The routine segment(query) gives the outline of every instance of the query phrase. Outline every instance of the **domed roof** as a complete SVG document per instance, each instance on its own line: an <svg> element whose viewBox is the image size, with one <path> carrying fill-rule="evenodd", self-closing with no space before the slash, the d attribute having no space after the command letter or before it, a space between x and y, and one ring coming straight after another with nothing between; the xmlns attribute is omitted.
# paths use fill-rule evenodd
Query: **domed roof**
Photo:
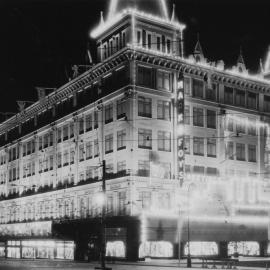
<svg viewBox="0 0 270 270"><path fill-rule="evenodd" d="M108 19L112 19L114 15L120 12L125 9L131 8L135 8L139 11L145 12L150 14L153 15L158 16L164 19L168 19L168 13L166 0L111 0L109 10Z"/></svg>

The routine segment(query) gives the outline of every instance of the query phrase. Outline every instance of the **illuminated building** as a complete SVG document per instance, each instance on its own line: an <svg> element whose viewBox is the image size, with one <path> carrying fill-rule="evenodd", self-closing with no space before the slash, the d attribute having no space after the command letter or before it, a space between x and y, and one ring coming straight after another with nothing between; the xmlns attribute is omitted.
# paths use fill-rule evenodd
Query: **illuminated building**
<svg viewBox="0 0 270 270"><path fill-rule="evenodd" d="M0 125L0 255L9 257L83 259L87 256L97 258L99 251L101 205L100 200L102 169L102 161L106 159L106 196L107 256L120 257L135 261L139 257L177 257L179 242L183 253L187 250L186 241L191 240L191 255L214 255L225 256L236 251L248 254L267 255L268 237L270 132L269 123L270 109L269 56L261 75L248 75L242 54L232 70L226 70L222 61L211 63L204 57L200 43L196 44L194 55L187 58L183 57L184 47L183 33L185 26L177 21L175 14L170 19L164 7L164 1L156 1L151 15L126 4L121 6L122 1L111 1L108 18L101 18L100 25L90 34L97 41L98 63L87 71ZM190 238L186 238L188 229Z"/></svg>

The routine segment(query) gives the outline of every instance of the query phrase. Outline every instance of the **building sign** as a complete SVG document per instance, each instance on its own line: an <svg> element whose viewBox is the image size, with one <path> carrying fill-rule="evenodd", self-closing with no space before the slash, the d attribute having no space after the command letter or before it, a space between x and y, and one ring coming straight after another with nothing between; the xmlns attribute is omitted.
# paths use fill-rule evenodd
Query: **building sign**
<svg viewBox="0 0 270 270"><path fill-rule="evenodd" d="M52 222L50 221L46 221L44 222L36 222L28 223L8 224L1 224L0 227L0 236L24 237L31 236L50 236L52 233Z"/></svg>
<svg viewBox="0 0 270 270"><path fill-rule="evenodd" d="M177 150L178 168L178 178L181 186L183 184L184 178L184 78L182 73L179 73L177 84L177 99L176 103L177 109Z"/></svg>

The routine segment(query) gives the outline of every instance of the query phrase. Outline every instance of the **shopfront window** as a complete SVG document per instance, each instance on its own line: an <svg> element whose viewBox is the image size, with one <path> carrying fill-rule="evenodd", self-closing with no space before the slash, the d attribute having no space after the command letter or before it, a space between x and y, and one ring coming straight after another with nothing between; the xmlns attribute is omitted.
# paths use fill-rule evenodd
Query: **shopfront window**
<svg viewBox="0 0 270 270"><path fill-rule="evenodd" d="M191 256L211 256L218 255L218 246L216 242L190 242L190 252ZM188 243L186 243L184 249L184 254L187 255L188 253Z"/></svg>
<svg viewBox="0 0 270 270"><path fill-rule="evenodd" d="M150 242L145 242L140 245L139 252L139 258L151 257L156 258L169 258L173 257L173 246L170 242L160 241L154 241Z"/></svg>
<svg viewBox="0 0 270 270"><path fill-rule="evenodd" d="M106 247L106 256L110 257L125 258L126 256L126 249L125 245L123 241L115 241L111 242L107 242Z"/></svg>
<svg viewBox="0 0 270 270"><path fill-rule="evenodd" d="M228 247L228 255L230 256L236 254L244 256L259 256L260 254L260 250L259 243L257 242L248 241L244 241L242 242L229 242Z"/></svg>

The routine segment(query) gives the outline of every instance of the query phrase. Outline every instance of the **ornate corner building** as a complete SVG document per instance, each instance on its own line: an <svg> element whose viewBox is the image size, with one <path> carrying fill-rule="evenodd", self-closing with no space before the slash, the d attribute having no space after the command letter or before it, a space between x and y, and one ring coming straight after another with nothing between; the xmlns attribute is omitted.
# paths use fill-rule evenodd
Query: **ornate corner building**
<svg viewBox="0 0 270 270"><path fill-rule="evenodd" d="M236 252L245 255L268 255L269 200L270 116L270 59L266 60L265 69L255 76L249 75L241 54L233 69L225 69L222 61L208 62L198 40L193 55L184 58L184 25L177 21L175 11L170 19L164 1L155 1L154 6L138 1L135 9L133 1L116 1L112 0L106 21L102 16L100 24L91 34L97 42L98 63L66 84L0 125L0 257L18 258L81 259L98 259L100 247L100 230L102 178L106 178L106 256L132 260L148 257L176 258L180 252L184 257L189 249L192 256L215 256L226 257ZM102 160L106 160L106 174L102 173Z"/></svg>

